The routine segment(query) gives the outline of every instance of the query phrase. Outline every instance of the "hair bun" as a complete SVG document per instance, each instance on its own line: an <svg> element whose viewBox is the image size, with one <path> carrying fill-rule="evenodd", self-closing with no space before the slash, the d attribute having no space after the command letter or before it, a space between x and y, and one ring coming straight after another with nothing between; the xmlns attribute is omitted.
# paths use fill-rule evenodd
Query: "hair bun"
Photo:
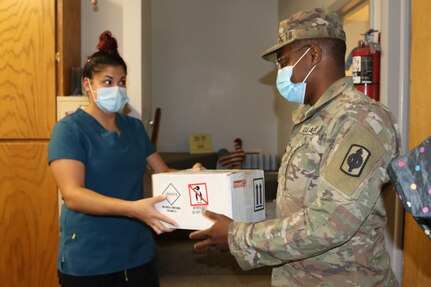
<svg viewBox="0 0 431 287"><path fill-rule="evenodd" d="M105 31L100 35L99 40L99 44L97 45L97 49L102 52L111 53L109 54L119 55L118 51L118 47L116 39L112 37L112 33L109 31Z"/></svg>

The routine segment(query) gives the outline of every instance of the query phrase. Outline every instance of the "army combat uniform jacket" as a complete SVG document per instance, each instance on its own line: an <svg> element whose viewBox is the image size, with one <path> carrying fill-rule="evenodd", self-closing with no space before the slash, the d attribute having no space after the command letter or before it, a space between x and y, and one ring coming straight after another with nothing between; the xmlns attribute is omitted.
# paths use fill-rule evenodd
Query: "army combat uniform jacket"
<svg viewBox="0 0 431 287"><path fill-rule="evenodd" d="M314 106L301 106L293 116L294 128L279 170L275 218L256 223L233 222L229 228L229 247L242 269L249 269L267 265L274 266L272 277L272 286L399 286L390 267L390 258L385 248L384 229L386 222L386 214L381 195L382 185L388 181L386 169L390 161L399 154L399 136L390 112L382 105L370 99L355 89L350 78L345 77L339 80L330 87Z"/></svg>

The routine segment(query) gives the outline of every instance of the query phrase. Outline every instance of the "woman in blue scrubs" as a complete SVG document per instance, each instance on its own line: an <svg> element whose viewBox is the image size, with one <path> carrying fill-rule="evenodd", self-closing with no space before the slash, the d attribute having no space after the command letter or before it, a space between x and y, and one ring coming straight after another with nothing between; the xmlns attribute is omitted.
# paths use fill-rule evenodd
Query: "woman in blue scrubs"
<svg viewBox="0 0 431 287"><path fill-rule="evenodd" d="M152 236L151 227L157 234L173 231L163 225L162 221L176 226L176 222L157 212L154 207L155 203L163 201L165 197L143 198L143 178L147 163L154 173L170 171L151 143L141 121L120 113L128 101L126 90L127 66L117 50L117 40L106 30L100 37L98 51L89 57L83 69L83 86L89 97L89 104L87 108L77 110L57 123L53 131L49 146L49 163L64 200L61 212L60 225L60 239L58 259L58 271L60 284L64 287L109 286L115 287L126 286L160 286L154 259L155 255L155 244Z"/></svg>

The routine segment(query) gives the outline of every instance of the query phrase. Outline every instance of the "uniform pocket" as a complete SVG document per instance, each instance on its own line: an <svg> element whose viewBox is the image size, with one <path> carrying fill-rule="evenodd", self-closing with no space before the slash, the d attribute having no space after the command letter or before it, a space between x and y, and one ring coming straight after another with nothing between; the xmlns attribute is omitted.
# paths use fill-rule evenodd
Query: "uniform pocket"
<svg viewBox="0 0 431 287"><path fill-rule="evenodd" d="M318 179L319 169L319 165L321 160L321 156L308 142L302 142L294 146L289 147L282 163L283 166L280 170L280 181L282 185L279 190L279 198L286 201L284 203L288 205L289 213L297 211L316 199L316 180ZM282 204L281 200L279 203Z"/></svg>

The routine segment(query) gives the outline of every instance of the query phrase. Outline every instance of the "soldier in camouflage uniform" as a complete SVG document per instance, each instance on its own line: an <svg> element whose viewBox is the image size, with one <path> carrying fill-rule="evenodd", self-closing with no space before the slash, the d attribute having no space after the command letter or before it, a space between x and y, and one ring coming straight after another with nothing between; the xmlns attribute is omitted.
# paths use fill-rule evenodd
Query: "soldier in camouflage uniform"
<svg viewBox="0 0 431 287"><path fill-rule="evenodd" d="M215 224L210 229L191 233L191 239L205 239L195 244L195 249L212 250L230 250L242 268L246 270L263 266L274 266L271 286L399 286L390 266L390 257L385 249L384 234L386 215L381 193L382 185L388 181L386 169L390 161L399 154L399 138L396 126L390 113L386 108L355 89L351 79L344 75L345 35L337 16L319 8L295 14L280 24L278 43L262 55L264 59L276 61L280 69L286 66L293 66L292 83L307 82L303 103L293 116L294 128L279 170L275 218L256 223L235 222L224 216L207 211L206 215L214 220ZM280 93L284 94L282 85L277 83Z"/></svg>

